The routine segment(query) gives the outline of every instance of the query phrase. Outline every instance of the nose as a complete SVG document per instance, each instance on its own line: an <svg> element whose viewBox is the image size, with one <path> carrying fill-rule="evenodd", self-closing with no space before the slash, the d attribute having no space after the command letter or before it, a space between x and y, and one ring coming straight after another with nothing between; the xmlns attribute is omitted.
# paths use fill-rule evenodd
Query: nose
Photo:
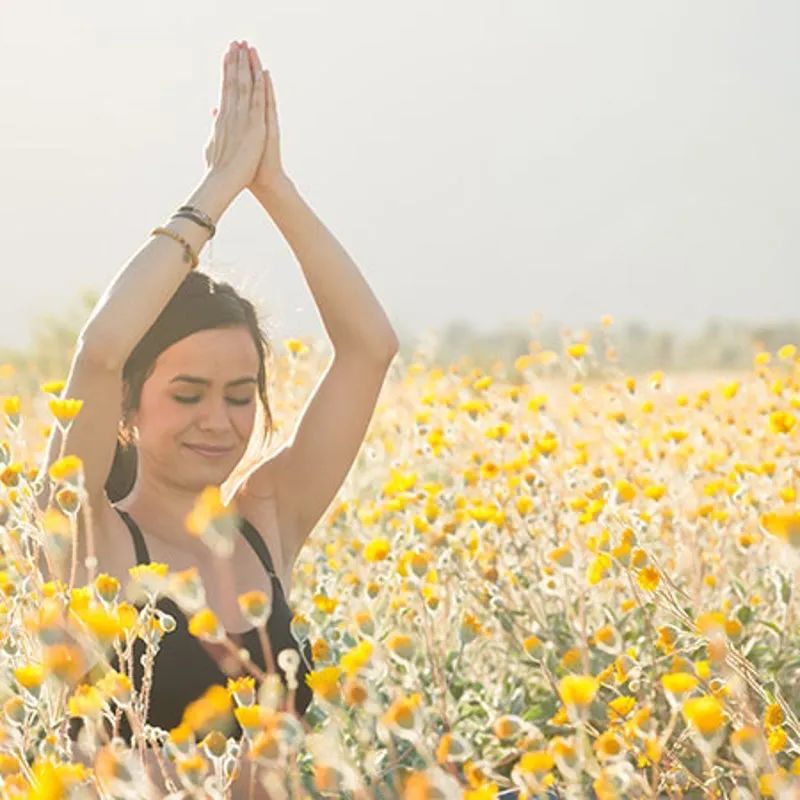
<svg viewBox="0 0 800 800"><path fill-rule="evenodd" d="M207 431L223 431L227 430L231 427L228 408L227 408L223 397L219 400L210 400L206 403L202 404L200 416L198 423L200 428Z"/></svg>

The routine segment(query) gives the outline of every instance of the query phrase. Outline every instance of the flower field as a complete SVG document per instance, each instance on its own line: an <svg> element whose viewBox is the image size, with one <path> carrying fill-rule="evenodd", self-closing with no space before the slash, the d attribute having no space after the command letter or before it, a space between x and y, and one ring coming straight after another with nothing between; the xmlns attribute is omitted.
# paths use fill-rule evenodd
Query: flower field
<svg viewBox="0 0 800 800"><path fill-rule="evenodd" d="M175 766L170 797L246 797L235 780L247 763L261 796L489 800L514 787L522 798L800 797L800 422L800 354L791 343L774 352L754 352L751 369L733 374L629 374L614 360L609 321L605 341L573 336L558 353L533 342L515 361L480 369L465 358L453 364L433 364L423 351L394 360L358 460L296 561L290 601L296 639L311 642L316 668L308 677L315 698L302 721L286 710L286 694L276 675L232 679L188 706L180 727L152 732L163 765ZM108 740L101 723L140 712L147 693L122 672L107 671L86 682L86 668L141 637L157 666L159 642L175 627L152 607L160 593L187 600L200 591L195 580L156 564L133 569L127 588L101 570L87 586L69 586L72 542L83 507L80 460L67 453L49 469L58 491L44 513L33 500L43 445L52 425L67 426L81 411L79 398L62 397L63 377L0 368L0 588L0 790L2 798L147 797L139 754ZM270 375L277 440L284 438L326 364L322 349L289 340ZM211 487L197 499L195 533L219 547L236 506L223 502L225 487ZM191 617L192 634L217 642L222 634L212 608L200 608ZM69 714L86 719L87 763L78 759L65 726ZM247 619L263 623L264 596L255 591L239 599ZM220 723L233 715L245 731L241 741L224 736ZM64 563L64 581L42 568L51 561Z"/></svg>

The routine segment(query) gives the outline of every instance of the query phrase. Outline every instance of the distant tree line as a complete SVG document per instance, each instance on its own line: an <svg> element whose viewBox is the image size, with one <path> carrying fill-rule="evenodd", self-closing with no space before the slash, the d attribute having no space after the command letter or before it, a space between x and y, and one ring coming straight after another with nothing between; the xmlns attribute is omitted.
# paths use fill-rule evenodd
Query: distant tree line
<svg viewBox="0 0 800 800"><path fill-rule="evenodd" d="M607 327L597 323L580 328L572 326L569 332L555 321L529 325L509 325L490 332L478 331L467 321L455 321L439 330L420 334L403 330L403 325L395 325L401 342L400 355L409 360L422 353L425 358L440 364L450 364L464 359L487 370L497 360L511 365L518 356L530 352L533 341L542 349L552 350L563 357L565 344L574 340L581 330L586 331L593 349L593 358L588 361L589 373L602 374L607 344L616 349L616 364L629 375L656 369L668 371L748 369L752 364L754 354L761 350L775 351L786 343L800 345L800 321L765 324L754 324L711 317L699 331L689 334L650 327L644 322L615 323ZM79 332L100 297L94 290L86 290L59 315L46 315L32 322L32 345L24 351L0 347L0 364L12 364L15 368L15 392L33 392L38 389L35 375L45 375L52 379L66 378Z"/></svg>

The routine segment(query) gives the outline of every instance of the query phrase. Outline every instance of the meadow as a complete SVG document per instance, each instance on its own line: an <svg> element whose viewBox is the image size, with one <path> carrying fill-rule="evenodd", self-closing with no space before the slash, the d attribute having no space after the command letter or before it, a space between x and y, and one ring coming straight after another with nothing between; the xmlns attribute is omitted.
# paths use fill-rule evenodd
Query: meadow
<svg viewBox="0 0 800 800"><path fill-rule="evenodd" d="M606 319L602 336L571 336L551 350L532 338L525 353L481 368L465 357L440 365L422 350L396 357L363 446L344 486L298 557L290 599L298 642L310 639L317 669L308 677L315 696L303 724L284 709L286 699L277 676L240 678L190 704L179 727L161 734L163 759L174 763L181 782L172 797L213 796L248 761L257 767L258 782L272 798L325 797L489 800L514 787L522 798L800 798L800 510L800 356L794 344L752 354L750 369L725 372L628 374L613 353L613 321ZM196 591L189 578L155 566L133 570L128 588L101 574L89 586L72 586L42 569L41 553L70 567L73 539L82 505L80 463L68 452L49 471L60 488L46 513L33 502L41 451L52 425L69 426L81 403L62 396L64 375L39 373L32 362L25 371L0 365L0 586L0 790L3 798L143 797L142 773L137 754L105 740L101 722L140 712L146 693L121 672L82 682L83 665L143 637L154 657L171 624L152 611L154 596ZM269 374L277 443L286 435L327 362L321 342L282 341ZM213 544L235 511L213 487L197 499L196 532ZM68 713L86 718L93 768L76 761L64 726ZM219 723L233 714L245 730L241 743L220 734ZM213 608L194 617L196 636L214 637ZM257 620L261 598L253 595L242 601ZM139 609L130 600L132 589L147 599Z"/></svg>

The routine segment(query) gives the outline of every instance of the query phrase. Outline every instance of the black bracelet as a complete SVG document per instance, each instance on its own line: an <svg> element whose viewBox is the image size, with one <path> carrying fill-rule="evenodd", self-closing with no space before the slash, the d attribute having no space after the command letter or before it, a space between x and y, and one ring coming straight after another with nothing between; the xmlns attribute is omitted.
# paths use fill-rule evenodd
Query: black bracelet
<svg viewBox="0 0 800 800"><path fill-rule="evenodd" d="M194 207L190 206L181 206L178 211L172 214L171 218L181 217L191 219L208 230L212 239L215 234L216 227L210 217Z"/></svg>

